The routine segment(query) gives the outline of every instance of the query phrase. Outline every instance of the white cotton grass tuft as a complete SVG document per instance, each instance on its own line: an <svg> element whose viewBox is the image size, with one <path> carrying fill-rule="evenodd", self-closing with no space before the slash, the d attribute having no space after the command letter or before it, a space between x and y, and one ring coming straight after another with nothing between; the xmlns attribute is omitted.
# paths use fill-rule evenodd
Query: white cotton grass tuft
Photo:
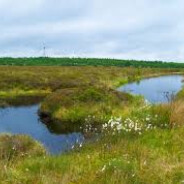
<svg viewBox="0 0 184 184"><path fill-rule="evenodd" d="M111 117L108 122L102 125L102 132L105 132L110 131L108 132L113 134L111 135L115 135L115 132L118 133L124 132L129 133L138 133L136 134L140 135L145 131L151 130L156 128L157 127L153 125L152 120L153 120L151 115L149 114L147 114L146 117L139 119L135 117L133 118L127 118L123 120L121 117ZM155 115L154 118L157 118L158 116L159 115Z"/></svg>

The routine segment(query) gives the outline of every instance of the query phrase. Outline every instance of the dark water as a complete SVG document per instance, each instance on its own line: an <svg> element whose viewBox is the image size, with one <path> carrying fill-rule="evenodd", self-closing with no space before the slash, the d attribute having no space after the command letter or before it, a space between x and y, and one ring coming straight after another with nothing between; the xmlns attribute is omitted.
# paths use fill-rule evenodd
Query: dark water
<svg viewBox="0 0 184 184"><path fill-rule="evenodd" d="M182 82L183 76L179 75L171 75L169 76L164 76L146 79L141 80L140 82L136 82L125 85L119 88L118 87L118 91L130 92L130 93L139 95L143 95L145 99L152 103L166 103L172 98L170 97L174 95L181 89L183 85Z"/></svg>
<svg viewBox="0 0 184 184"><path fill-rule="evenodd" d="M59 134L58 131L56 135L53 130L51 131L49 130L46 125L41 122L40 123L39 117L37 113L39 105L33 105L35 106L23 107L19 107L0 109L0 133L24 134L28 135L32 137L42 143L50 153L55 154L62 153L71 149L73 145L77 143L79 144L84 141L84 136L80 133Z"/></svg>

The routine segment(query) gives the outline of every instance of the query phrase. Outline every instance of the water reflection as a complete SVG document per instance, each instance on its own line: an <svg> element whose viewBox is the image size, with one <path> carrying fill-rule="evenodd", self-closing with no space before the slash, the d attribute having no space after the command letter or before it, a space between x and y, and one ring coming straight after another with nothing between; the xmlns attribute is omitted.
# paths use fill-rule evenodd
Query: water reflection
<svg viewBox="0 0 184 184"><path fill-rule="evenodd" d="M70 133L63 133L59 132L59 129L57 132L53 131L57 129L49 129L49 126L44 125L39 119L39 117L37 113L39 105L32 105L34 106L25 107L21 107L5 108L0 110L0 133L24 134L28 135L32 137L42 143L50 153L55 154L62 153L71 149L74 144L79 143L79 144L83 142L84 140L84 136L80 133L76 132Z"/></svg>
<svg viewBox="0 0 184 184"><path fill-rule="evenodd" d="M141 80L141 81L128 84L123 86L118 89L119 91L128 92L139 95L143 95L149 102L154 103L166 103L174 95L181 89L183 84L182 83L183 76L179 75L171 75L169 76L164 76L146 79Z"/></svg>

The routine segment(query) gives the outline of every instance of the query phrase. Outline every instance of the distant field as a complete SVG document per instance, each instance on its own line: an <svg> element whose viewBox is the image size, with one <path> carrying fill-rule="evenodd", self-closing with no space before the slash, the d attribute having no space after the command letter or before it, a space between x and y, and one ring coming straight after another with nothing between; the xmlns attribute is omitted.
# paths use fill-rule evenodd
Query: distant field
<svg viewBox="0 0 184 184"><path fill-rule="evenodd" d="M23 66L111 66L130 67L128 66L137 67L142 67L161 68L184 68L184 63L167 62L157 61L146 61L128 60L108 59L87 58L59 58L42 57L38 58L0 58L0 65L4 65Z"/></svg>

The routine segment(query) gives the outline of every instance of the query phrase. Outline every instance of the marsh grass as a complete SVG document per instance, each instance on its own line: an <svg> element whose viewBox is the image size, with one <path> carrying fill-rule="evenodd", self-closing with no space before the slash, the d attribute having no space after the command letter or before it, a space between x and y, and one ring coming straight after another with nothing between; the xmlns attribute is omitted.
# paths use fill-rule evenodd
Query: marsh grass
<svg viewBox="0 0 184 184"><path fill-rule="evenodd" d="M130 68L106 67L100 66L96 67L90 66L76 67L78 66L67 67L49 66L51 67L41 66L28 66L30 67L22 66L21 67L15 66L0 66L0 91L1 103L5 103L10 96L16 98L20 96L46 96L49 92L53 92L59 90L59 89L76 88L92 86L105 86L110 88L114 88L122 84L145 77L165 74L180 71L175 69L163 69L145 68L139 69L128 67Z"/></svg>
<svg viewBox="0 0 184 184"><path fill-rule="evenodd" d="M12 95L16 100L21 96L42 96L46 97L42 104L41 108L45 114L58 119L56 129L66 121L66 128L69 123L74 124L83 124L87 131L91 131L93 124L100 124L104 129L94 142L76 145L71 152L60 155L48 155L41 145L26 136L17 135L13 136L9 135L0 135L0 180L2 184L9 183L18 184L22 183L29 184L113 184L178 184L183 182L184 178L184 144L183 137L184 131L182 115L178 117L178 113L183 113L183 107L182 100L174 102L172 105L166 105L154 106L145 104L141 97L132 96L128 94L116 92L113 87L143 77L170 73L177 71L168 69L142 69L128 68L106 67L1 67L0 78L0 83L2 103L12 104L8 100ZM181 127L175 126L170 127L171 122L177 123Z"/></svg>
<svg viewBox="0 0 184 184"><path fill-rule="evenodd" d="M87 88L79 88L59 90L47 97L41 105L40 111L41 115L48 117L52 120L56 121L56 122L60 121L64 124L68 124L69 127L75 127L76 124L79 127L85 124L87 117L93 117L93 125L91 126L96 126L101 125L110 119L111 116L119 116L125 107L128 108L131 102L135 101L134 97L128 94L121 93L111 89L104 87L99 87L91 86ZM141 99L137 99L141 104Z"/></svg>
<svg viewBox="0 0 184 184"><path fill-rule="evenodd" d="M127 133L127 135L116 137L107 137L91 144L85 145L81 148L60 156L28 156L23 159L18 159L10 165L6 165L1 171L1 176L0 174L1 181L7 181L10 183L52 183L50 184L59 183L68 184L72 183L89 184L100 184L139 183L137 184L146 183L180 183L183 181L184 173L184 169L183 165L184 159L184 155L182 150L184 146L183 138L184 128L179 129L168 130L158 129L152 130L141 135L134 136Z"/></svg>

